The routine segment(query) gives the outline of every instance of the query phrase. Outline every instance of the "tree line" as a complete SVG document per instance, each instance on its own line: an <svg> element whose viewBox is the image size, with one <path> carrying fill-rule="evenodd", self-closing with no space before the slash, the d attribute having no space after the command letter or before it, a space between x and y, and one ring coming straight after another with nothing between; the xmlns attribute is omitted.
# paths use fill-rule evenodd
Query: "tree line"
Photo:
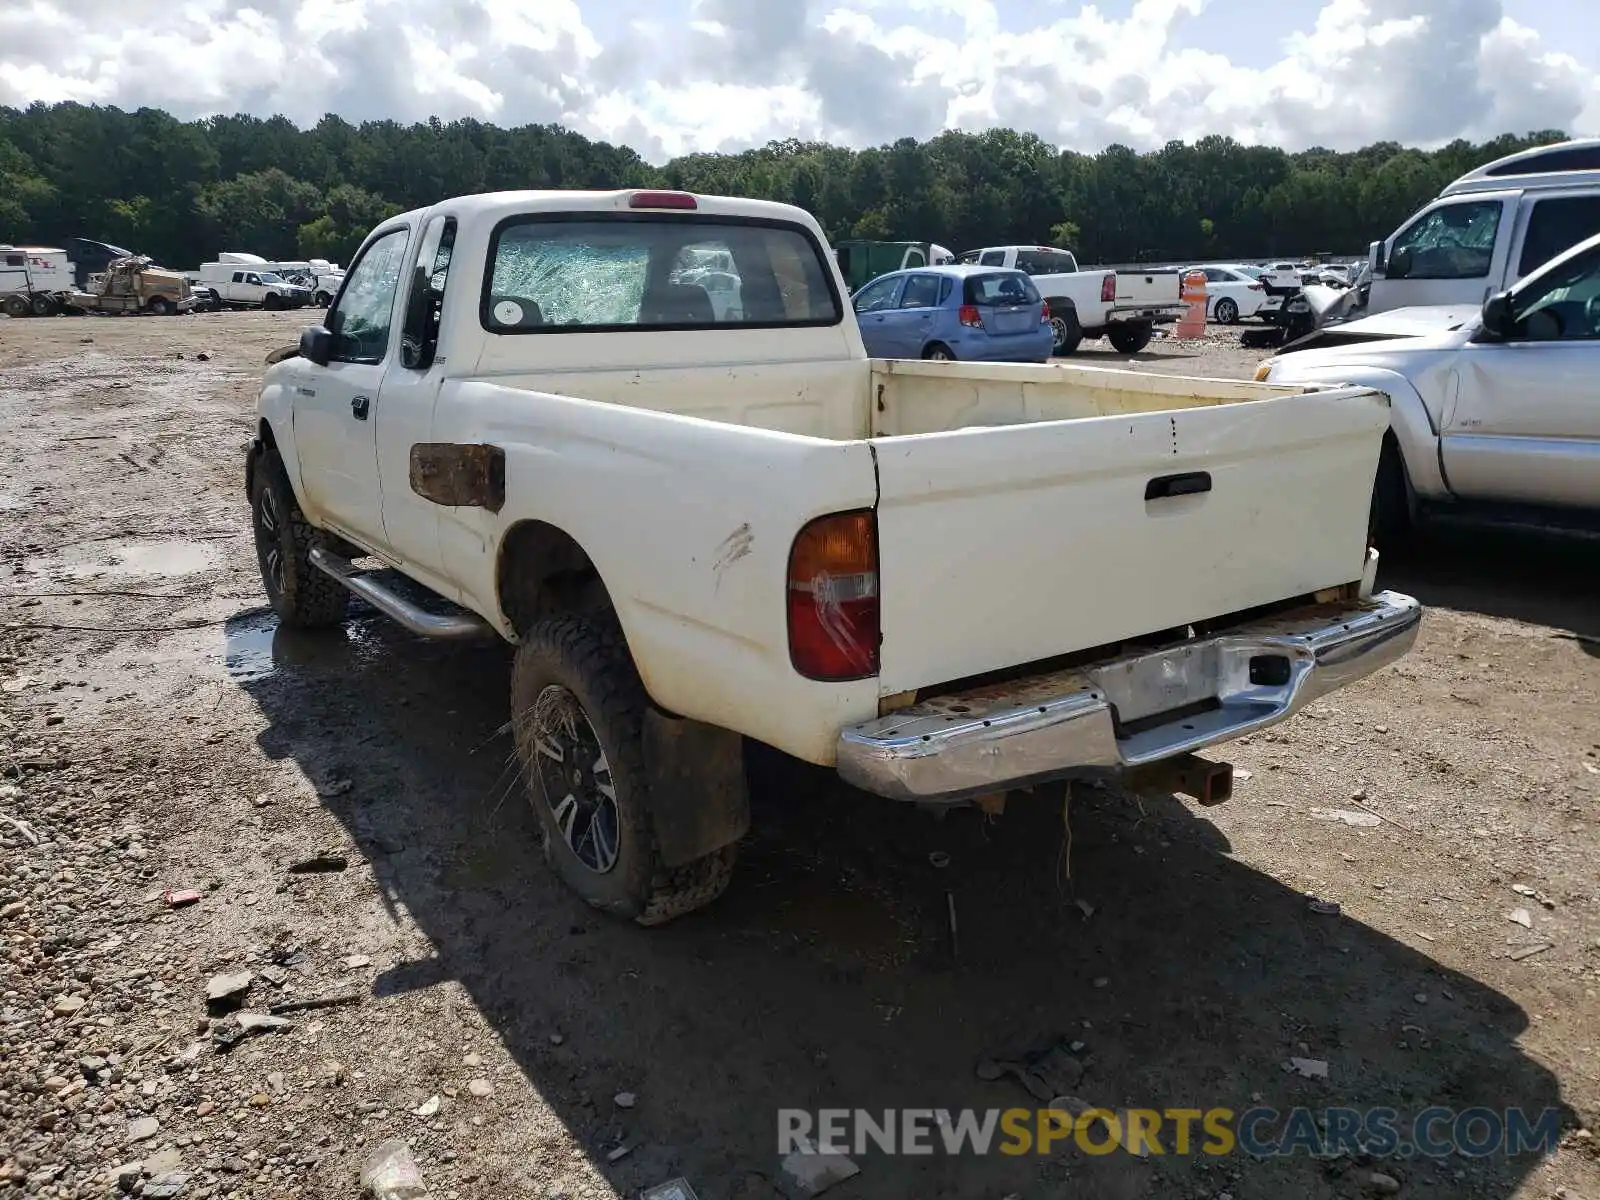
<svg viewBox="0 0 1600 1200"><path fill-rule="evenodd" d="M283 117L219 116L184 123L160 110L36 103L23 110L0 107L0 241L44 243L78 235L119 244L179 268L215 258L221 250L248 250L276 260L323 257L346 262L368 229L388 215L462 193L525 188L667 187L789 201L815 213L833 241L854 237L933 241L955 249L1019 242L1066 245L1086 263L1222 259L1362 253L1451 180L1487 160L1565 137L1553 129L1422 150L1383 141L1349 153L1316 148L1297 153L1212 136L1143 154L1117 144L1092 155L1060 150L1032 134L1006 130L954 132L862 150L788 139L737 154L691 154L654 167L635 153L549 124L502 128L476 120L350 123L332 114L305 130Z"/></svg>

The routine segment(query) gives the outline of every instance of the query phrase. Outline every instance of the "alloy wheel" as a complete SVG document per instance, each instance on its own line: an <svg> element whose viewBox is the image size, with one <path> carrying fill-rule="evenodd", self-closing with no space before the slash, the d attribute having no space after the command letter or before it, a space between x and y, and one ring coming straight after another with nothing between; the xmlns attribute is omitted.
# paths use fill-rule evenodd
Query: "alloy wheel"
<svg viewBox="0 0 1600 1200"><path fill-rule="evenodd" d="M280 536L280 519L271 486L265 486L261 490L256 512L257 541L263 570L274 590L281 595L286 585L285 563Z"/></svg>
<svg viewBox="0 0 1600 1200"><path fill-rule="evenodd" d="M596 874L607 874L616 864L620 848L620 820L611 768L597 733L574 693L564 687L553 684L542 689L533 706L532 729L537 773L544 800L564 841L577 859Z"/></svg>

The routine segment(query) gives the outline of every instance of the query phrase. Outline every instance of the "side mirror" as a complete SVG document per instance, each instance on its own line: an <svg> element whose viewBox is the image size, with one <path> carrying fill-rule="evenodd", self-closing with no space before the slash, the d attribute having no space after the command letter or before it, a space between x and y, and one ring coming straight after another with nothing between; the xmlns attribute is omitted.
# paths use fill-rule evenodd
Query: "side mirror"
<svg viewBox="0 0 1600 1200"><path fill-rule="evenodd" d="M1412 251L1408 248L1400 248L1392 253L1388 260L1386 274L1389 279L1403 279L1409 276L1412 264Z"/></svg>
<svg viewBox="0 0 1600 1200"><path fill-rule="evenodd" d="M299 351L302 358L321 366L326 366L331 360L334 348L334 333L322 326L314 326L305 328L301 334Z"/></svg>
<svg viewBox="0 0 1600 1200"><path fill-rule="evenodd" d="M1481 311L1482 326L1485 332L1498 339L1510 338L1515 330L1515 321L1509 293L1501 292L1490 297L1484 301Z"/></svg>
<svg viewBox="0 0 1600 1200"><path fill-rule="evenodd" d="M1369 245L1369 263L1374 274L1382 274L1387 269L1387 250L1386 243L1382 241L1375 241Z"/></svg>

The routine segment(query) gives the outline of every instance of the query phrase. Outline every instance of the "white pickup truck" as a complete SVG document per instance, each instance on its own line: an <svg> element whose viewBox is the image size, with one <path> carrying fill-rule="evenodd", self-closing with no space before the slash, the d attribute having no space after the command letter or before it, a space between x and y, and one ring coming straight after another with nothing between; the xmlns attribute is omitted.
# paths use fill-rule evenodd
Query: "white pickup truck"
<svg viewBox="0 0 1600 1200"><path fill-rule="evenodd" d="M1373 521L1381 547L1401 540L1417 520L1450 519L1600 534L1600 260L1600 235L1562 253L1507 291L1481 305L1408 307L1324 328L1297 344L1304 347L1268 360L1257 370L1257 380L1297 384L1359 384L1382 390L1391 397L1392 432L1386 439L1374 495Z"/></svg>
<svg viewBox="0 0 1600 1200"><path fill-rule="evenodd" d="M1029 274L1049 307L1055 337L1054 354L1071 355L1085 339L1107 338L1120 354L1135 354L1149 346L1156 325L1178 321L1187 311L1181 301L1181 282L1175 269L1142 271L1081 270L1071 251L1041 246L1005 246L971 250L959 256L957 263L1012 268Z"/></svg>
<svg viewBox="0 0 1600 1200"><path fill-rule="evenodd" d="M1191 752L1283 720L1307 702L1399 658L1414 640L1421 612L1410 597L1374 591L1366 514L1389 405L1374 389L1277 387L1071 368L868 360L820 225L793 206L674 192L506 192L455 199L387 220L366 238L326 319L269 359L245 475L265 592L284 624L310 628L344 621L351 591L418 634L514 642L511 727L552 866L589 904L652 925L703 904L721 892L749 818L742 739L757 739L883 796L933 804L960 803L1036 783L1165 764L1176 786L1212 803L1227 798L1230 773ZM726 252L742 303L720 317L704 287L684 280L708 252Z"/></svg>
<svg viewBox="0 0 1600 1200"><path fill-rule="evenodd" d="M274 272L261 267L218 262L203 264L193 278L213 291L222 306L234 308L264 308L270 310L302 307L312 302L313 291L309 288L291 283Z"/></svg>

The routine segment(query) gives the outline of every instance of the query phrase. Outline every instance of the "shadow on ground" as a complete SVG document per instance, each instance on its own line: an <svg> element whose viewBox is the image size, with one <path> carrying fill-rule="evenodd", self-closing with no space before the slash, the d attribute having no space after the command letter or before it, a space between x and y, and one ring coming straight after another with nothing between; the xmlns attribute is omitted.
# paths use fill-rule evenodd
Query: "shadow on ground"
<svg viewBox="0 0 1600 1200"><path fill-rule="evenodd" d="M1425 531L1414 542L1398 550L1382 554L1379 585L1414 595L1425 605L1549 626L1576 638L1589 654L1600 656L1600 573L1596 569L1600 545L1592 540L1497 530L1444 527Z"/></svg>
<svg viewBox="0 0 1600 1200"><path fill-rule="evenodd" d="M398 965L377 980L380 995L460 980L529 1079L624 1196L681 1173L705 1200L775 1197L777 1109L1032 1106L1016 1083L977 1080L976 1059L1058 1034L1086 1043L1081 1098L1108 1107L1390 1106L1412 1116L1429 1106L1559 1107L1557 1080L1516 1046L1527 1019L1507 998L1356 921L1312 913L1305 897L1231 857L1220 831L1173 800L1138 803L1113 791L1084 791L1072 802L1070 869L1060 793L1018 797L998 822L964 810L944 820L844 789L830 774L751 749L755 824L730 891L713 909L651 932L595 915L554 884L535 846L535 823L507 770L508 652L422 643L369 615L333 636L271 635L271 667L238 676L271 723L260 739L268 756L295 760L310 777L349 776L353 792L327 802L374 864L382 891L404 904L437 948L437 958ZM1310 1198L1361 1194L1350 1159L1090 1155L1060 1149L1052 1157L861 1157L862 1174L829 1195L881 1200L1023 1196ZM1389 1163L1409 1196L1511 1197L1535 1158ZM1329 1061L1328 1080L1304 1080L1283 1070L1292 1054ZM618 1164L605 1163L620 1128L637 1148ZM620 1121L610 1098L624 1087L642 1098ZM526 1194L526 1180L485 1179L507 1196ZM258 619L237 632L260 642Z"/></svg>

